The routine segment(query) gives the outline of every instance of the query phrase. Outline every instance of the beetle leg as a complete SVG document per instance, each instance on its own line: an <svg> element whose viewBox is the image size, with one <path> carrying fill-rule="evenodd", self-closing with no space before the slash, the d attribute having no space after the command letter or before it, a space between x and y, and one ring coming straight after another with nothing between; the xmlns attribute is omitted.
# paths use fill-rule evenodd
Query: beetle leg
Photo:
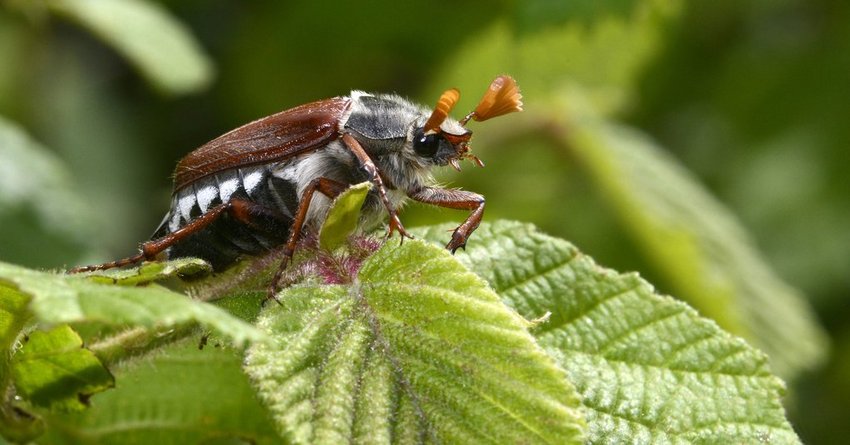
<svg viewBox="0 0 850 445"><path fill-rule="evenodd" d="M394 232L398 231L403 242L405 237L410 238L414 238L405 229L398 216L397 211L389 200L379 170L372 160L357 140L349 134L343 134L342 139L358 160L378 192L380 198L388 212L390 217L389 228L387 238L391 237Z"/></svg>
<svg viewBox="0 0 850 445"><path fill-rule="evenodd" d="M473 210L466 220L454 230L451 240L445 247L453 253L459 248L465 248L466 242L471 233L478 227L482 219L485 205L485 198L481 195L472 192L461 190L450 190L431 187L424 187L409 193L410 198L420 202L453 209Z"/></svg>
<svg viewBox="0 0 850 445"><path fill-rule="evenodd" d="M214 207L204 214L177 230L161 238L143 243L140 247L140 253L136 255L115 261L96 265L75 267L69 270L69 273L87 272L122 267L148 260L152 260L162 252L173 245L182 241L191 235L203 229L208 226L226 212L231 214L234 218L243 223L251 225L251 213L268 213L267 209L249 201L237 199L233 199Z"/></svg>
<svg viewBox="0 0 850 445"><path fill-rule="evenodd" d="M280 289L280 281L295 251L297 244L301 237L302 230L312 199L314 192L317 191L332 199L344 191L348 187L344 184L324 177L319 177L311 181L305 189L300 200L290 232L289 238L283 250L284 255L280 265L276 273L271 282L268 292L267 300L273 299L277 302L276 295Z"/></svg>

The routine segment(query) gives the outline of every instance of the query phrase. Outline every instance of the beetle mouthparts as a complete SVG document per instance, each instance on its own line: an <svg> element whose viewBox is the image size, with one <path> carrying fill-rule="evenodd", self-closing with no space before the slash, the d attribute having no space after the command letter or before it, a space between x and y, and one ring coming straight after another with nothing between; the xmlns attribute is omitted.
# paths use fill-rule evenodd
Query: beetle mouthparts
<svg viewBox="0 0 850 445"><path fill-rule="evenodd" d="M478 121L484 121L495 117L514 112L522 111L522 96L515 80L511 77L506 75L502 75L493 80L476 108L461 120L461 125L465 125L471 119Z"/></svg>
<svg viewBox="0 0 850 445"><path fill-rule="evenodd" d="M439 99L435 108L431 115L423 127L423 132L426 133L438 131L440 126L454 107L460 96L460 92L455 87L444 92Z"/></svg>

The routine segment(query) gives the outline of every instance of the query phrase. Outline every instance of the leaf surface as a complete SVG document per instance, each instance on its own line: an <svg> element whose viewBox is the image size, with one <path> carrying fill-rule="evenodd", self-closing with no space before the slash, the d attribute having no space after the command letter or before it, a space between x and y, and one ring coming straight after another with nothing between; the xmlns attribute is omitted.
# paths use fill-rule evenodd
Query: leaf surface
<svg viewBox="0 0 850 445"><path fill-rule="evenodd" d="M259 327L276 340L274 344L256 345L250 349L246 368L275 419L282 434L295 443L384 442L493 443L535 442L540 443L581 443L584 429L575 392L563 374L534 342L526 329L530 324L501 303L483 281L467 271L444 250L416 241L406 241L402 246L391 241L365 262L354 285L315 286L304 285L291 288L278 295L283 307L270 307L259 317Z"/></svg>
<svg viewBox="0 0 850 445"><path fill-rule="evenodd" d="M267 412L262 407L241 368L241 353L212 341L200 350L197 336L161 348L155 354L123 361L114 366L112 370L118 383L116 388L93 397L90 409L81 412L63 413L51 413L48 419L51 427L38 443L51 444L86 443L111 444L162 444L239 443L274 444L281 441L272 428Z"/></svg>
<svg viewBox="0 0 850 445"><path fill-rule="evenodd" d="M266 337L255 328L212 305L192 300L186 296L154 284L143 287L100 284L83 275L62 275L37 271L5 263L0 263L0 283L32 298L29 306L37 321L50 324L69 323L99 323L116 326L128 325L149 328L164 328L195 322L214 330L232 339L235 344L240 345L252 341L261 341ZM197 267L196 259L185 264L192 271Z"/></svg>
<svg viewBox="0 0 850 445"><path fill-rule="evenodd" d="M48 331L34 331L28 335L22 347L14 356L12 362L12 373L15 385L20 393L35 405L60 410L80 410L85 408L91 395L113 386L114 382L112 375L106 370L92 352L82 347L82 341L78 334L66 325L60 325Z"/></svg>
<svg viewBox="0 0 850 445"><path fill-rule="evenodd" d="M739 339L724 332L712 321L702 318L685 304L669 297L656 294L651 286L634 273L622 274L600 267L569 243L540 233L530 225L506 221L482 225L476 233L477 243L469 243L467 252L457 254L458 259L486 279L503 300L527 318L549 315L533 332L538 341L566 372L581 394L591 443L671 442L680 443L799 443L798 438L785 418L781 397L784 393L784 383L770 372L766 356ZM438 243L449 224L420 231L421 236Z"/></svg>
<svg viewBox="0 0 850 445"><path fill-rule="evenodd" d="M323 249L330 251L343 244L350 234L354 232L359 220L360 210L372 186L368 181L350 187L337 197L334 201L325 220L322 225L319 235L319 246Z"/></svg>

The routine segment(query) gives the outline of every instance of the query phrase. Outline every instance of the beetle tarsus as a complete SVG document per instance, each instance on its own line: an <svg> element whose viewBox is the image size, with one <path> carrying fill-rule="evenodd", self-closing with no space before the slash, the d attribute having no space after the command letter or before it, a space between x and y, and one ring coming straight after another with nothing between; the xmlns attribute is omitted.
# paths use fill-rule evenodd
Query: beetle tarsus
<svg viewBox="0 0 850 445"><path fill-rule="evenodd" d="M453 255L458 249L462 248L465 252L466 243L468 239L468 236L463 229L463 226L459 226L453 233L452 238L448 244L446 245L446 249L450 251Z"/></svg>
<svg viewBox="0 0 850 445"><path fill-rule="evenodd" d="M118 260L97 265L78 266L68 270L68 274L74 274L88 272L92 272L100 270L105 270L114 268L118 268L144 261L148 257L143 253L138 253L140 254Z"/></svg>

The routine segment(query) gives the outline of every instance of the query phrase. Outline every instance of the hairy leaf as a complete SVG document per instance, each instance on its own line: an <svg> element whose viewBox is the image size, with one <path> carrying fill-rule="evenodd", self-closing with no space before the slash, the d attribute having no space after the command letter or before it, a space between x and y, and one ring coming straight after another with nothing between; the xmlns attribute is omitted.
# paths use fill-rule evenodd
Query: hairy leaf
<svg viewBox="0 0 850 445"><path fill-rule="evenodd" d="M264 339L264 335L255 328L212 305L192 300L183 295L153 284L145 287L108 285L94 282L85 276L56 274L36 271L0 262L0 284L4 283L31 298L30 309L38 321L45 323L68 323L95 322L110 325L128 325L152 328L163 328L196 322L212 329L230 338L237 344ZM194 262L187 262L191 267L195 267Z"/></svg>
<svg viewBox="0 0 850 445"><path fill-rule="evenodd" d="M540 233L530 225L503 221L493 224L483 224L476 233L478 242L469 244L467 252L458 254L458 259L486 279L503 300L527 318L552 314L533 332L538 341L566 372L581 394L592 443L674 442L691 443L797 443L798 439L785 418L781 400L785 384L770 373L766 356L740 340L720 330L714 322L702 318L692 309L677 300L656 294L651 286L635 274L621 274L600 267L567 242ZM447 226L435 226L421 233L426 238L438 243Z"/></svg>
<svg viewBox="0 0 850 445"><path fill-rule="evenodd" d="M85 274L94 282L109 284L118 284L126 286L136 286L161 281L176 276L183 277L201 275L212 271L210 264L199 258L179 258L174 260L164 261L146 262L137 267L125 269L111 269L95 271Z"/></svg>
<svg viewBox="0 0 850 445"><path fill-rule="evenodd" d="M279 295L282 307L270 307L260 316L259 326L277 341L272 344L257 344L250 348L246 368L274 417L281 433L295 443L384 442L508 443L580 443L583 436L583 421L575 408L578 402L572 387L525 330L530 324L503 305L485 283L462 267L447 251L409 240L402 245L390 241L365 263L353 286L323 286L305 285L290 288Z"/></svg>

